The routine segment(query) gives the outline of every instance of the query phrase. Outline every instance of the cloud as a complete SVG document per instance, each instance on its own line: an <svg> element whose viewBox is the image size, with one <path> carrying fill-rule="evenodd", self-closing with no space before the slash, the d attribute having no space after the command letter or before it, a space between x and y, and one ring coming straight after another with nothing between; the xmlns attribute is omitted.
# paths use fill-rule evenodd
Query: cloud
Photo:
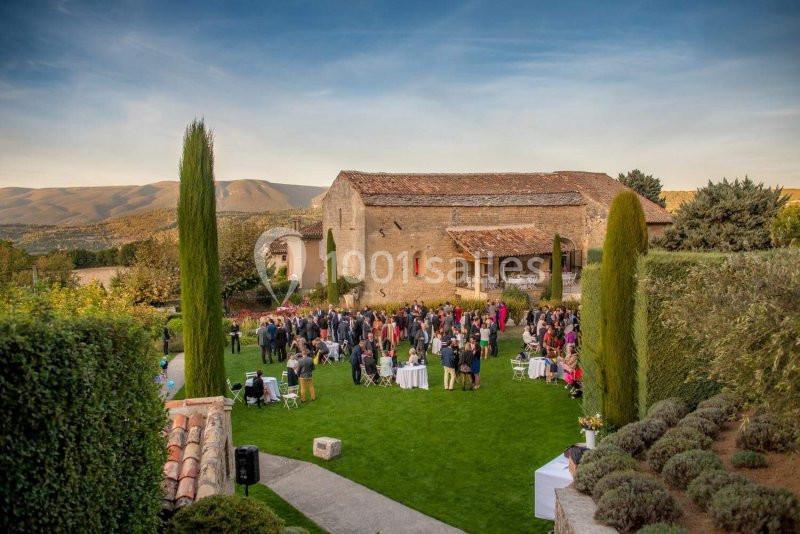
<svg viewBox="0 0 800 534"><path fill-rule="evenodd" d="M724 176L751 175L775 184L800 185L798 67L787 58L769 55L716 55L685 39L647 39L637 33L626 39L584 38L546 30L530 35L477 34L462 31L469 9L414 30L387 34L360 29L353 33L373 46L349 47L315 54L287 48L288 37L226 44L193 28L172 32L100 18L83 19L77 26L49 27L43 37L68 44L64 53L36 59L36 68L54 75L48 85L0 73L0 185L54 185L140 183L176 178L182 128L195 117L204 117L216 131L217 179L262 178L305 184L327 184L341 168L395 171L445 171L582 169L615 173L639 166L664 178L668 188L690 188Z"/></svg>

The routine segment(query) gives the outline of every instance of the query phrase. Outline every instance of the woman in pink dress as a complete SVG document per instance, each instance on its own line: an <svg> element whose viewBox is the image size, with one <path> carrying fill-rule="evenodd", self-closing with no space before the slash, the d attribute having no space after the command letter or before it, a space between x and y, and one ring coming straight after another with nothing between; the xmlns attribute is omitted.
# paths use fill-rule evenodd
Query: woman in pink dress
<svg viewBox="0 0 800 534"><path fill-rule="evenodd" d="M508 309L506 303L501 301L498 312L499 318L499 327L501 332L505 332L508 315Z"/></svg>

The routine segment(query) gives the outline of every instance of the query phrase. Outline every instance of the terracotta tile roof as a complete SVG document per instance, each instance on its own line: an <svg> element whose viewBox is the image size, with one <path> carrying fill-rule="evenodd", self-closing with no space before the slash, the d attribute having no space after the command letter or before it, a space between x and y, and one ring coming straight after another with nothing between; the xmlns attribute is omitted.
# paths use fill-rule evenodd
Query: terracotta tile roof
<svg viewBox="0 0 800 534"><path fill-rule="evenodd" d="M447 232L457 245L475 257L485 258L490 254L495 257L510 256L518 256L538 254L549 254L552 250L552 236L547 234L531 225L506 225L502 226L472 226L450 227L446 229Z"/></svg>
<svg viewBox="0 0 800 534"><path fill-rule="evenodd" d="M338 178L347 180L361 196L365 204L393 206L406 205L428 206L451 205L572 205L583 203L588 199L609 207L615 195L627 187L604 173L569 171L559 171L548 173L428 173L424 174L374 173L346 170L340 172ZM667 223L673 222L667 210L640 196L647 223ZM578 202L577 196L581 196L582 202Z"/></svg>
<svg viewBox="0 0 800 534"><path fill-rule="evenodd" d="M170 512L205 497L228 492L233 487L228 483L231 479L230 468L231 445L228 435L230 426L228 406L230 402L222 396L205 398L170 401L165 404L169 414L170 424L165 430L168 455L164 468L162 507Z"/></svg>
<svg viewBox="0 0 800 534"><path fill-rule="evenodd" d="M320 220L303 227L299 231L303 239L322 239L323 228L321 219Z"/></svg>
<svg viewBox="0 0 800 534"><path fill-rule="evenodd" d="M286 254L288 248L286 242L283 240L277 240L270 243L269 250L270 254L276 255L277 254Z"/></svg>

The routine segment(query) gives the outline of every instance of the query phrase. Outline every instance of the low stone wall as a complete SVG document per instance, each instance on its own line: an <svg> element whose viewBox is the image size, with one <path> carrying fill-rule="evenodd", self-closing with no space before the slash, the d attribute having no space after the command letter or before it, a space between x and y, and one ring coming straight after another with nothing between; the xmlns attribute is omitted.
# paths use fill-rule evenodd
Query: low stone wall
<svg viewBox="0 0 800 534"><path fill-rule="evenodd" d="M556 500L554 534L610 534L617 533L616 529L598 523L593 519L596 508L594 501L588 496L581 493L571 486L555 490Z"/></svg>

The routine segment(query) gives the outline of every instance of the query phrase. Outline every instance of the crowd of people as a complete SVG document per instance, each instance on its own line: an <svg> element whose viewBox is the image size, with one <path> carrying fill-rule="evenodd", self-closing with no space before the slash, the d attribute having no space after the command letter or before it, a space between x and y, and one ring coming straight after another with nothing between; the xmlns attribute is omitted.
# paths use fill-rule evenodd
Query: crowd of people
<svg viewBox="0 0 800 534"><path fill-rule="evenodd" d="M526 325L523 332L523 353L539 352L545 360L547 367L546 381L550 382L554 381L560 365L566 385L574 399L582 395L580 382L583 372L579 365L578 354L580 327L579 317L577 313L563 307L558 307L552 310L548 307L540 307L529 311L526 317Z"/></svg>
<svg viewBox="0 0 800 534"><path fill-rule="evenodd" d="M365 373L371 382L378 383L382 377L393 376L398 366L397 345L406 339L410 345L406 364L426 364L430 355L438 355L444 370L444 390L453 390L458 382L463 390L476 390L480 388L481 360L498 356L498 334L506 330L509 311L505 302L489 299L482 308L465 310L457 303L446 302L441 306L427 307L423 301L415 300L395 310L375 310L367 306L355 311L328 306L327 310L318 307L308 314L262 317L256 335L263 363L286 362L288 387L299 386L301 403L316 398L313 380L315 366L331 357L330 341L339 344L338 357L347 358L351 366L353 385L363 385ZM568 309L545 307L529 311L523 336L523 351L538 350L556 370L560 363L570 383L578 383L577 347L579 328L578 316ZM240 335L238 324L234 322L231 327L232 340ZM548 371L548 380L552 379L553 371ZM240 348L232 344L232 350Z"/></svg>

